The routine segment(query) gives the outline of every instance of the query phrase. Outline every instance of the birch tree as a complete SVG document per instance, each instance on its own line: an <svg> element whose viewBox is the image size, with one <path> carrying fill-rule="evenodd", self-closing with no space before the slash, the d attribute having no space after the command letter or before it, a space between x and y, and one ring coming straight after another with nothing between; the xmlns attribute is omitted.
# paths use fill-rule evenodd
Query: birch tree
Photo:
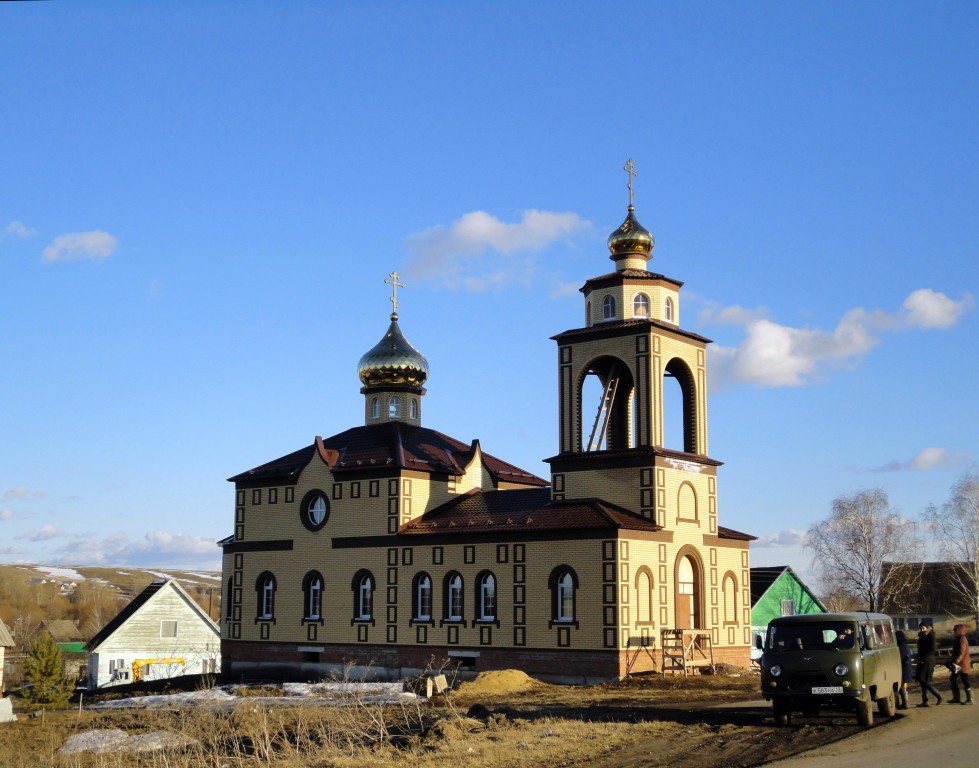
<svg viewBox="0 0 979 768"><path fill-rule="evenodd" d="M879 611L885 595L890 605L899 606L903 602L912 600L921 580L920 544L915 523L890 509L888 497L881 489L872 489L838 497L833 501L831 516L813 525L807 533L806 546L812 551L814 567L825 585L832 590L839 590L851 595L870 611Z"/></svg>
<svg viewBox="0 0 979 768"><path fill-rule="evenodd" d="M979 471L973 470L965 473L952 487L949 499L940 508L933 504L925 511L925 518L934 536L937 550L942 559L948 562L948 569L945 574L947 587L961 603L963 607L967 605L979 628L979 552Z"/></svg>

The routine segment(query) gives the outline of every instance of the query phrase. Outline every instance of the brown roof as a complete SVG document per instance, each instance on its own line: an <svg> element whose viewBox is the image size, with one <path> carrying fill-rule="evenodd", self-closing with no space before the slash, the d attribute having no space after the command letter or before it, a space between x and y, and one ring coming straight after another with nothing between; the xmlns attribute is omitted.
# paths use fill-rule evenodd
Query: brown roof
<svg viewBox="0 0 979 768"><path fill-rule="evenodd" d="M479 446L478 440L467 444L430 429L398 422L387 422L382 424L356 427L327 438L319 438L311 445L233 477L229 481L240 483L295 478L318 452L329 465L335 474L361 472L374 469L400 469L460 476ZM495 481L545 487L549 481L482 451L482 464Z"/></svg>
<svg viewBox="0 0 979 768"><path fill-rule="evenodd" d="M729 528L722 526L718 526L718 537L736 540L751 541L756 540L757 536L745 533Z"/></svg>
<svg viewBox="0 0 979 768"><path fill-rule="evenodd" d="M44 623L44 627L56 643L80 642L84 640L83 636L76 625L71 620L55 620Z"/></svg>
<svg viewBox="0 0 979 768"><path fill-rule="evenodd" d="M684 330L675 324L651 318L632 318L623 320L599 322L587 327L568 330L551 337L554 341L571 337L586 336L592 334L608 335L609 331L618 330L624 333L634 333L637 328L652 326L687 338L705 343L711 343L712 340L695 333Z"/></svg>
<svg viewBox="0 0 979 768"><path fill-rule="evenodd" d="M407 535L514 531L518 530L621 529L657 531L662 528L649 520L618 506L597 499L551 502L549 488L533 488L502 491L471 491L427 513L403 526L399 533Z"/></svg>
<svg viewBox="0 0 979 768"><path fill-rule="evenodd" d="M625 281L664 281L679 287L683 286L683 282L659 274L640 269L628 268L623 270L609 273L586 280L585 285L579 290L583 292L590 286L594 288Z"/></svg>

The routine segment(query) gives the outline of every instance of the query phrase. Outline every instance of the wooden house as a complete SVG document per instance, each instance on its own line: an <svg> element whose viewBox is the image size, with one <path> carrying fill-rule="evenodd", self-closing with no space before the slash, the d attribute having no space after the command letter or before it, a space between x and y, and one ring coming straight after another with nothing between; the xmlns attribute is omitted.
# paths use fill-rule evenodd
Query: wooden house
<svg viewBox="0 0 979 768"><path fill-rule="evenodd" d="M751 616L752 632L754 636L764 636L770 620L781 616L827 612L826 607L790 566L771 566L750 568L751 606ZM752 646L752 658L756 658L761 653Z"/></svg>
<svg viewBox="0 0 979 768"><path fill-rule="evenodd" d="M888 572L895 567L920 569L920 583L910 596L905 593L898 595L881 593L882 610L894 619L895 627L904 631L912 638L922 622L931 625L937 635L950 635L955 624L964 623L973 628L975 624L976 606L973 563L969 562L917 562L896 564L884 562L884 582Z"/></svg>
<svg viewBox="0 0 979 768"><path fill-rule="evenodd" d="M139 594L86 645L88 652L88 688L93 689L150 680L192 675L217 673L220 668L220 629L175 580L158 579Z"/></svg>
<svg viewBox="0 0 979 768"><path fill-rule="evenodd" d="M726 663L747 667L751 640L748 577L750 535L722 526L718 490L720 461L708 455L707 339L681 327L681 281L647 270L655 241L635 218L631 197L626 219L608 238L608 250L595 264L616 266L583 284L582 325L554 335L559 442L546 480L485 452L478 440L458 440L421 424L429 361L403 336L396 310L384 337L361 358L357 371L364 397L363 423L235 475L233 534L223 541L223 668L232 677L315 679L341 672L351 663L364 675L411 676L431 665L451 664L470 671L516 668L543 679L577 683L620 678L630 673ZM498 366L502 382L520 375L502 358ZM397 311L398 273L391 273L392 303Z"/></svg>
<svg viewBox="0 0 979 768"><path fill-rule="evenodd" d="M4 685L3 674L5 658L5 649L14 647L14 641L11 634L1 619L0 619L0 699L3 695Z"/></svg>

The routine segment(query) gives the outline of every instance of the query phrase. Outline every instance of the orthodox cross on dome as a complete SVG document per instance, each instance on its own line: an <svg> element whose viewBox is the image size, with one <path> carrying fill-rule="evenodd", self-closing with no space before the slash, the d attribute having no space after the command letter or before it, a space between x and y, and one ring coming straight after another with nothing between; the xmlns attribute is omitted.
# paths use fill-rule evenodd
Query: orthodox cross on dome
<svg viewBox="0 0 979 768"><path fill-rule="evenodd" d="M629 202L630 210L633 206L633 177L639 176L636 170L632 159L630 157L623 168L629 175L628 185L629 193Z"/></svg>
<svg viewBox="0 0 979 768"><path fill-rule="evenodd" d="M392 279L385 279L384 282L388 284L392 285L392 296L390 297L393 307L393 312L396 313L398 308L397 297L397 287L406 287L404 283L399 282L400 275L396 271L392 271L389 276Z"/></svg>

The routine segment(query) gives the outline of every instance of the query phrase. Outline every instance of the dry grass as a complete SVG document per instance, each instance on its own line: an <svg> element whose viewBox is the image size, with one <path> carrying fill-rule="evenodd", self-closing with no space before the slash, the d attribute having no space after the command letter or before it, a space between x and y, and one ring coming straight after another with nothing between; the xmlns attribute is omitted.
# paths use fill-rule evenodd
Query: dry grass
<svg viewBox="0 0 979 768"><path fill-rule="evenodd" d="M398 705L370 703L352 696L342 706L324 706L301 702L243 697L228 712L209 709L158 710L66 711L0 725L0 768L259 768L391 768L415 768L497 766L511 768L583 765L624 766L669 763L673 766L746 764L743 745L763 744L766 738L786 742L786 733L764 725L759 714L753 722L727 723L723 714L705 722L696 707L721 700L743 701L756 695L757 677L640 677L616 684L586 687L549 686L517 673L486 673L447 696ZM97 729L120 729L131 736L162 731L185 738L188 745L149 752L129 752L58 754L68 737ZM794 737L799 751L811 741L821 744L841 736L802 729ZM738 762L728 763L716 745L725 746Z"/></svg>

